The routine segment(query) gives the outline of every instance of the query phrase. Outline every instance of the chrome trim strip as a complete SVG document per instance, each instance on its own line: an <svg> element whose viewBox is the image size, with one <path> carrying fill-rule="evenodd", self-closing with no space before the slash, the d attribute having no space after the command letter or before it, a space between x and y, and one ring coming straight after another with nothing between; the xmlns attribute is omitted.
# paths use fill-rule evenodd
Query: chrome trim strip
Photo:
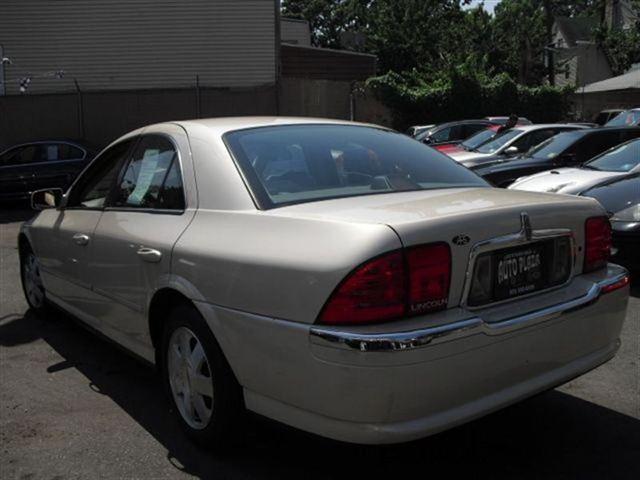
<svg viewBox="0 0 640 480"><path fill-rule="evenodd" d="M497 322L484 321L479 315L460 321L438 326L403 332L372 334L364 334L334 330L327 327L313 327L310 331L310 343L319 346L337 348L350 351L371 352L385 352L409 350L436 344L462 337L478 334L493 335L498 335L545 322L562 316L593 304L598 300L604 287L619 282L629 275L623 268L622 272L594 284L583 296L558 304Z"/></svg>
<svg viewBox="0 0 640 480"><path fill-rule="evenodd" d="M470 252L464 279L461 307L471 310L477 310L523 299L566 286L574 278L577 257L576 252L576 243L571 229L565 228L531 230L530 222L528 213L523 211L520 216L521 227L518 232L488 239L474 244ZM565 283L515 297L474 307L466 305L470 293L477 257L484 253L513 246L518 246L564 236L569 238L573 255L570 273Z"/></svg>

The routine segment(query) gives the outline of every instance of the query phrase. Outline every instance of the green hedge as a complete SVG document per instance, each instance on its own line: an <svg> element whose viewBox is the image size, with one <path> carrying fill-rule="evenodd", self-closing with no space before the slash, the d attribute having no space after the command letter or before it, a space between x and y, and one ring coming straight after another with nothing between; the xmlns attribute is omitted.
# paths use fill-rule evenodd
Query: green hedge
<svg viewBox="0 0 640 480"><path fill-rule="evenodd" d="M411 125L437 123L454 120L485 117L492 115L508 115L513 112L526 117L536 123L557 121L567 119L570 109L569 97L574 88L560 88L548 86L530 87L517 84L505 73L492 78L454 71L444 76L427 81L415 72L401 75L393 72L377 77L370 78L367 82L367 86L394 113L394 127L402 130Z"/></svg>

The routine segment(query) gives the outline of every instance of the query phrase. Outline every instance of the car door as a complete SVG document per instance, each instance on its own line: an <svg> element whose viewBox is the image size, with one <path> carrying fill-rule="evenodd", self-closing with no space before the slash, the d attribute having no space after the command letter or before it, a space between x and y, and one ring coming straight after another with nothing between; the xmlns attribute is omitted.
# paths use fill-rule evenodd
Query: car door
<svg viewBox="0 0 640 480"><path fill-rule="evenodd" d="M127 139L105 150L90 166L77 181L64 199L60 209L43 211L31 227L32 240L41 264L44 284L48 294L53 296L72 312L80 315L88 313L88 305L91 301L91 286L83 274L83 269L87 263L95 229L102 214L106 199L114 183L121 165L133 144L134 139Z"/></svg>
<svg viewBox="0 0 640 480"><path fill-rule="evenodd" d="M143 350L148 343L148 327L146 319L146 309L153 293L170 273L172 248L193 217L196 208L186 203L183 177L184 165L190 164L190 150L186 134L180 126L164 125L142 135L132 154L123 167L93 236L90 261L86 266L86 281L91 283L94 296L92 304L93 314L107 324L119 341L143 355Z"/></svg>

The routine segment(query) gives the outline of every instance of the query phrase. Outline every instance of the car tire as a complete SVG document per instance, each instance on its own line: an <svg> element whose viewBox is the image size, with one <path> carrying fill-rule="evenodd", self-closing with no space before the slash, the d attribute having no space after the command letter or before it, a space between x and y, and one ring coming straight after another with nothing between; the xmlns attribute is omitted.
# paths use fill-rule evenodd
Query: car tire
<svg viewBox="0 0 640 480"><path fill-rule="evenodd" d="M162 374L164 386L171 408L183 429L191 439L200 445L208 448L223 449L237 444L243 433L244 407L242 390L211 330L195 307L184 303L173 308L169 314L165 325L162 346Z"/></svg>
<svg viewBox="0 0 640 480"><path fill-rule="evenodd" d="M43 284L40 269L40 262L30 246L26 245L22 250L20 256L20 274L22 287L25 298L31 310L39 314L43 314L49 312L49 304L46 295L46 291Z"/></svg>

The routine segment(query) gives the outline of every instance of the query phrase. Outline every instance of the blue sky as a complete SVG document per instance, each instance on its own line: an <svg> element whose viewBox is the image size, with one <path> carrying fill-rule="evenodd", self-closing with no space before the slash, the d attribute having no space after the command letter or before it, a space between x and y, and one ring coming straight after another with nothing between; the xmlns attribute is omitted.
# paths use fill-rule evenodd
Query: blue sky
<svg viewBox="0 0 640 480"><path fill-rule="evenodd" d="M480 3L484 3L484 5L485 9L492 13L495 6L501 1L499 0L484 0L484 2L483 2L479 0L474 0L471 2L471 6L475 6L479 4Z"/></svg>

